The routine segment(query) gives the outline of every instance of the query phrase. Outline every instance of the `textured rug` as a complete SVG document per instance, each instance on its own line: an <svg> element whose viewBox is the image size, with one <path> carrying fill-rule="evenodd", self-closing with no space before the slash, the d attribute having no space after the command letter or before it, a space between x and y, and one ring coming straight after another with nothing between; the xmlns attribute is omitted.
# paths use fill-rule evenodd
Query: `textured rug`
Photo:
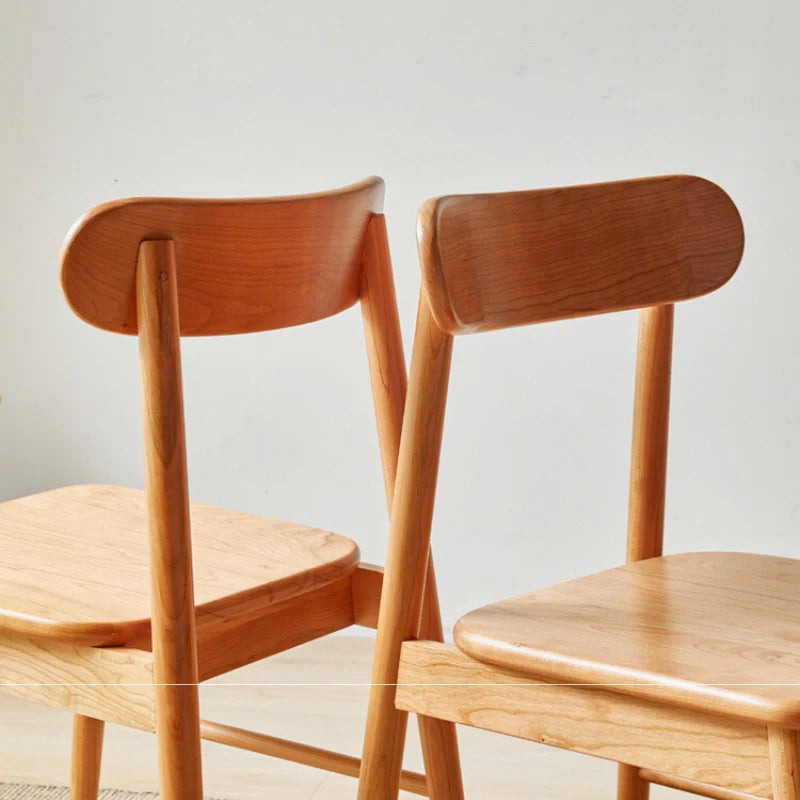
<svg viewBox="0 0 800 800"><path fill-rule="evenodd" d="M0 800L69 800L69 788L55 787L0 783ZM101 790L97 800L158 800L158 795L150 792L134 792L122 790Z"/></svg>

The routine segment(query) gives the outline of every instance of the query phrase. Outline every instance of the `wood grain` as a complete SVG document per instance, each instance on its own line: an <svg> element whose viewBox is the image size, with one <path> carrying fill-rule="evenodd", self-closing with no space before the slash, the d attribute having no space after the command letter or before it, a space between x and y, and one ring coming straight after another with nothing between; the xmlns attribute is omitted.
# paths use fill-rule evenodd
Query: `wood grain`
<svg viewBox="0 0 800 800"><path fill-rule="evenodd" d="M169 240L141 242L136 277L136 297L141 377L146 506L150 562L151 637L153 654L160 797L164 800L203 800L200 744L198 679L191 541L178 315L177 275L174 244Z"/></svg>
<svg viewBox="0 0 800 800"><path fill-rule="evenodd" d="M666 305L642 309L639 314L629 492L628 527L625 559L629 562L658 556L662 554L666 487L672 345L674 305ZM619 764L617 800L648 800L649 789L639 770L631 765Z"/></svg>
<svg viewBox="0 0 800 800"><path fill-rule="evenodd" d="M786 727L800 727L800 687L796 686L800 657L800 604L796 595L800 579L800 561L762 555L734 553L691 553L647 559L500 602L466 614L455 626L456 645L473 658L554 681L608 686L613 691Z"/></svg>
<svg viewBox="0 0 800 800"><path fill-rule="evenodd" d="M773 800L800 800L800 750L797 731L770 727L768 733L769 750L772 773Z"/></svg>
<svg viewBox="0 0 800 800"><path fill-rule="evenodd" d="M629 764L619 763L617 773L617 800L647 800L650 796L650 791L648 782L638 767Z"/></svg>
<svg viewBox="0 0 800 800"><path fill-rule="evenodd" d="M348 627L354 623L352 576L347 575L336 581L270 605L251 608L232 609L223 615L208 615L197 623L197 644L200 681L203 681Z"/></svg>
<svg viewBox="0 0 800 800"><path fill-rule="evenodd" d="M138 198L115 201L95 208L72 228L61 252L61 283L71 309L88 323L110 331L132 334L137 332L135 277L139 243L145 240L173 239L180 272L178 287L181 335L208 335L242 333L292 326L336 314L358 301L364 236L371 213L381 211L384 189L382 180L374 177L336 191L291 197L225 200Z"/></svg>
<svg viewBox="0 0 800 800"><path fill-rule="evenodd" d="M402 709L435 716L476 727L688 778L696 781L770 798L771 794L770 771L766 726L733 720L632 697L621 696L602 689L550 685L512 671L479 663L452 646L420 641L403 644L397 691L397 706Z"/></svg>
<svg viewBox="0 0 800 800"><path fill-rule="evenodd" d="M389 544L380 609L358 800L393 800L397 795L407 719L406 715L395 708L394 693L401 645L404 640L416 637L419 631L430 549L430 532L452 343L452 337L440 331L434 322L427 302L423 296L420 301L412 360L411 378L406 403L390 529Z"/></svg>
<svg viewBox="0 0 800 800"><path fill-rule="evenodd" d="M375 216L371 222L367 235L362 283L362 310L387 502L390 514L393 504L399 458L402 427L407 389L406 369L384 218ZM464 794L455 727L451 722L420 716L418 721L430 797L434 800L461 800ZM443 641L443 632L432 556L429 552L419 627L425 637L437 641ZM363 621L372 621L375 603L368 605L367 588L376 589L377 580L366 581L367 574L362 571L354 601L358 617Z"/></svg>
<svg viewBox="0 0 800 800"><path fill-rule="evenodd" d="M321 639L261 661L201 688L201 708L205 718L355 755L361 749L365 700L373 653L374 638L354 632ZM614 800L615 787L613 762L459 725L459 740L468 800ZM319 771L270 757L260 758L240 749L204 742L204 788L209 797L250 800L354 800L356 789L354 779L337 775L324 776ZM3 756L3 780L25 783L63 784L70 768L67 740L72 721L66 713L0 694L0 752ZM157 791L155 743L147 734L118 726L108 727L103 756L103 786L123 786L136 791ZM422 761L418 739L410 729L403 765L421 773ZM693 800L678 793L653 786L653 800ZM275 684L288 682L293 686L278 688ZM347 684L340 686L319 686L326 683ZM251 685L245 689L235 684L244 682ZM414 800L401 791L400 797ZM41 752L52 754L43 760Z"/></svg>
<svg viewBox="0 0 800 800"><path fill-rule="evenodd" d="M77 714L73 718L73 729L70 792L70 800L97 800L99 787L104 727L104 721Z"/></svg>
<svg viewBox="0 0 800 800"><path fill-rule="evenodd" d="M4 553L0 569L0 628L38 636L93 645L135 644L149 648L150 624L149 576L145 498L140 490L109 486L73 486L0 503L0 549ZM349 539L326 531L192 502L190 510L198 623L214 622L249 603L249 612L325 585L355 570L359 557L358 546Z"/></svg>
<svg viewBox="0 0 800 800"><path fill-rule="evenodd" d="M437 324L449 333L464 333L669 303L701 295L720 287L732 276L742 256L744 238L741 220L730 198L717 185L693 176L668 176L654 178L521 192L438 197L423 204L418 219L418 237L423 279Z"/></svg>
<svg viewBox="0 0 800 800"><path fill-rule="evenodd" d="M354 624L373 629L377 628L380 600L383 584L383 568L378 566L361 562L351 578Z"/></svg>
<svg viewBox="0 0 800 800"><path fill-rule="evenodd" d="M377 429L381 464L388 507L390 512L393 498L407 384L406 368L393 274L390 260L385 217L376 214L370 221L365 242L361 280L360 301Z"/></svg>
<svg viewBox="0 0 800 800"><path fill-rule="evenodd" d="M751 794L722 788L712 785L670 775L653 770L641 769L639 771L641 780L645 786L649 783L653 783L686 792L717 800L753 800L756 796Z"/></svg>
<svg viewBox="0 0 800 800"><path fill-rule="evenodd" d="M273 757L281 758L308 766L357 778L360 770L360 759L323 749L284 739L204 720L201 724L202 735L204 739ZM400 785L403 790L419 795L428 796L426 775L404 770L401 774Z"/></svg>
<svg viewBox="0 0 800 800"><path fill-rule="evenodd" d="M131 648L94 648L4 633L0 635L0 692L31 702L152 732L155 727L152 654Z"/></svg>
<svg viewBox="0 0 800 800"><path fill-rule="evenodd" d="M661 555L662 551L666 486L671 367L674 306L667 305L644 309L639 312L639 325L634 405L626 559L629 562Z"/></svg>
<svg viewBox="0 0 800 800"><path fill-rule="evenodd" d="M462 772L455 724L451 721L427 715L418 714L417 719L426 774L428 778L429 797L433 800L464 800L464 791ZM418 634L421 638L437 642L444 642L444 633L438 599L438 590L432 556L429 551L428 567L425 583L423 604Z"/></svg>

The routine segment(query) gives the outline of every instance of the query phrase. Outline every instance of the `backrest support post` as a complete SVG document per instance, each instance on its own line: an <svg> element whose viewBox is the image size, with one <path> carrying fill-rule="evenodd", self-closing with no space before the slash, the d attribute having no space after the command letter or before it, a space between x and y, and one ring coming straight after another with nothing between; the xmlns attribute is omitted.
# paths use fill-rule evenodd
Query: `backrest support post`
<svg viewBox="0 0 800 800"><path fill-rule="evenodd" d="M370 374L387 502L390 514L393 500L407 387L407 377L385 219L382 213L371 218L366 234L360 298ZM457 752L454 726L443 721L420 717L420 735L426 760L425 771L429 781L438 786L458 789L457 797L463 795L460 770L454 770L446 755ZM429 554L419 628L421 637L435 641L445 641L432 555Z"/></svg>
<svg viewBox="0 0 800 800"><path fill-rule="evenodd" d="M370 712L364 739L365 743L380 741L391 755L393 764L367 759L362 764L361 785L385 784L385 791L381 796L392 797L396 795L405 734L405 714L401 725L395 726L394 699L401 643L405 640L416 638L420 628L423 599L429 570L430 535L447 392L453 337L439 329L433 317L424 291L420 298L413 349L410 388L406 401L391 520L389 541L373 664Z"/></svg>
<svg viewBox="0 0 800 800"><path fill-rule="evenodd" d="M666 481L671 367L674 304L644 308L639 313L639 318L629 495L629 508L626 561L636 561L661 555L662 551Z"/></svg>
<svg viewBox="0 0 800 800"><path fill-rule="evenodd" d="M407 384L407 377L385 219L382 214L371 217L366 235L360 296L363 322L388 508L391 513L396 478ZM452 758L457 751L454 726L441 720L419 717L419 728L429 785L444 788L458 796L463 796L460 770L453 768ZM444 641L443 628L432 556L429 552L418 635L434 641Z"/></svg>
<svg viewBox="0 0 800 800"><path fill-rule="evenodd" d="M175 248L172 240L159 240L140 243L136 276L136 303L141 375L146 492L151 581L151 616L157 731L159 735L159 766L162 796L201 800L202 792L197 683L198 679L188 487L182 388ZM179 773L184 774L179 786L172 783Z"/></svg>
<svg viewBox="0 0 800 800"><path fill-rule="evenodd" d="M395 291L385 220L383 214L375 214L370 220L366 234L361 281L360 301L376 421L387 503L390 512L393 498L407 385L407 377Z"/></svg>

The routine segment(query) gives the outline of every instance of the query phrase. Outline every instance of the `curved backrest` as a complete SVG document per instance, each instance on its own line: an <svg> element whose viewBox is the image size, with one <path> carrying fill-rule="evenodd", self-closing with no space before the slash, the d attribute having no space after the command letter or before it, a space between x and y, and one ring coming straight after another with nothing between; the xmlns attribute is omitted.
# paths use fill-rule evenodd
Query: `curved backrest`
<svg viewBox="0 0 800 800"><path fill-rule="evenodd" d="M634 180L522 192L441 197L425 202L418 217L418 240L424 282L436 323L447 333L464 333L676 302L710 292L725 283L737 269L743 250L743 227L736 207L720 186L693 176L667 176Z"/></svg>
<svg viewBox="0 0 800 800"><path fill-rule="evenodd" d="M61 254L61 283L68 302L77 315L90 324L113 332L137 334L135 283L139 245L144 240L173 239L177 266L180 335L232 334L274 329L305 323L335 314L354 304L359 296L362 252L369 218L382 210L384 188L382 179L373 177L348 187L325 193L279 198L236 200L194 200L150 198L120 200L96 207L75 225L68 236Z"/></svg>

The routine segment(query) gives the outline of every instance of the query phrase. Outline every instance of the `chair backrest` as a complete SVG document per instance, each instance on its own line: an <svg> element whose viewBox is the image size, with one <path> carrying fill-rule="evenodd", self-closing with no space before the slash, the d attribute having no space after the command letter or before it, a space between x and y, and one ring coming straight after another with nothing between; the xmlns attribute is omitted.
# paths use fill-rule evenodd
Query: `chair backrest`
<svg viewBox="0 0 800 800"><path fill-rule="evenodd" d="M325 193L279 198L232 200L147 198L122 199L96 207L72 227L61 255L61 279L64 293L75 314L92 325L120 333L137 334L135 282L139 244L146 240L172 239L179 272L177 289L181 335L233 334L287 327L331 316L354 304L359 297L362 255L367 224L372 214L381 212L384 189L382 180L374 177L345 188Z"/></svg>
<svg viewBox="0 0 800 800"><path fill-rule="evenodd" d="M419 636L422 605L430 554L430 537L454 334L641 307L640 317L629 502L628 561L660 555L664 505L673 311L672 303L716 289L734 273L743 252L743 232L738 212L728 196L715 185L696 177L675 176L522 193L443 197L426 202L417 223L423 281L411 362L372 675L371 708L392 708L402 642ZM382 726L382 715L369 713L365 741L402 741L397 730ZM366 768L394 775L400 770L381 761L367 762ZM395 760L402 749L394 747Z"/></svg>
<svg viewBox="0 0 800 800"><path fill-rule="evenodd" d="M710 292L725 283L735 271L743 251L743 230L737 210L723 190L709 181L690 176L669 176L645 179L521 192L440 197L427 202L420 212L418 229L423 278L437 325L449 333L463 333L676 302Z"/></svg>
<svg viewBox="0 0 800 800"><path fill-rule="evenodd" d="M62 251L61 278L66 298L79 318L106 330L138 335L141 368L146 492L151 581L151 622L154 674L157 691L178 686L186 702L162 705L155 724L171 742L177 730L199 741L199 731L186 732L186 725L196 726L197 715L186 711L197 705L197 664L189 505L180 352L180 335L233 334L287 327L317 320L342 311L360 299L387 496L392 498L406 385L406 374L385 225L382 213L383 181L371 177L350 187L321 194L254 200L133 199L109 203L90 212L72 228Z"/></svg>

